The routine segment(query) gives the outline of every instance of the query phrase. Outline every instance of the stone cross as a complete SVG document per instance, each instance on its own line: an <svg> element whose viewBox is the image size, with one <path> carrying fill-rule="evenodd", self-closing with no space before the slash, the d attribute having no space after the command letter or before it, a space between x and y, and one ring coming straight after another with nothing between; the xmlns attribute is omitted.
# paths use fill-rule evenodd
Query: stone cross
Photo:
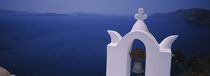
<svg viewBox="0 0 210 76"><path fill-rule="evenodd" d="M146 19L147 19L147 14L144 14L144 9L143 8L139 8L138 11L137 15L136 13L135 16L134 15L135 19L139 20L143 20L142 21Z"/></svg>
<svg viewBox="0 0 210 76"><path fill-rule="evenodd" d="M111 38L111 42L107 45L107 61L106 72L106 76L130 76L131 64L131 59L129 54L132 48L132 44L135 39L137 39L143 42L145 46L146 50L146 59L145 76L170 76L171 60L171 46L173 42L179 36L177 35L173 35L166 38L160 43L158 43L154 36L150 33L144 21L147 17L147 15L146 14L142 14L144 13L144 9L142 8L140 8L135 16L135 17L137 20L130 32L129 32L124 36L123 37L117 32L112 30L108 30L108 32Z"/></svg>

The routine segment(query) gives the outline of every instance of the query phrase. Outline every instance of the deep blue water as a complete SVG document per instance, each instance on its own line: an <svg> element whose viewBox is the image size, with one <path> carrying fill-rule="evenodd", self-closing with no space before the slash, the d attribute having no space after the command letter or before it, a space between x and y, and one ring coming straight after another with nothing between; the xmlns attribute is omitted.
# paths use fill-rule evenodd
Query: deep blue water
<svg viewBox="0 0 210 76"><path fill-rule="evenodd" d="M114 30L118 31L122 36L129 32L136 20L132 17L124 16L0 16L0 66L4 67L17 76L105 76L106 72L106 45L110 42L110 38L106 30ZM210 27L191 24L186 23L183 19L160 19L162 18L150 19L150 18L145 21L151 33L157 38L158 42L162 41L166 37L170 35L177 34L180 36L173 44L172 49L178 49L186 55L186 56L199 55L203 56L210 55L209 51L210 39ZM134 47L142 47L144 46L137 41L134 42Z"/></svg>

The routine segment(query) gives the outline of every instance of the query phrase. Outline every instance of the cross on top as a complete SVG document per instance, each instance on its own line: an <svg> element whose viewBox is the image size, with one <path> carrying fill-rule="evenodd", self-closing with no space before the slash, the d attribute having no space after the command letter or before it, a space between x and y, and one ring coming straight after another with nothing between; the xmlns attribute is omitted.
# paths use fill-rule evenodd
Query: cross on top
<svg viewBox="0 0 210 76"><path fill-rule="evenodd" d="M143 20L142 21L146 19L147 19L147 14L144 14L144 9L143 8L139 8L138 11L137 15L136 13L135 16L134 15L135 19L139 20Z"/></svg>

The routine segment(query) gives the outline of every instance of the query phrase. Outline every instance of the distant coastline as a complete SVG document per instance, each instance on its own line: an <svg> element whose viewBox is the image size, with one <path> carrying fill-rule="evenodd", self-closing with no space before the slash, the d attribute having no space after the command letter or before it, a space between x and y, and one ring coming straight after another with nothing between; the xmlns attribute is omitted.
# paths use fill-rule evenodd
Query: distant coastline
<svg viewBox="0 0 210 76"><path fill-rule="evenodd" d="M1 15L6 16L104 16L100 14L86 13L82 13L78 12L66 14L54 13L48 12L50 13L38 13L32 12L18 11L14 10L0 9L0 16L3 16Z"/></svg>
<svg viewBox="0 0 210 76"><path fill-rule="evenodd" d="M150 18L168 18L183 19L188 23L190 23L200 25L208 25L209 27L210 23L210 10L198 8L194 8L190 9L180 9L176 11L167 13L157 13L150 15L149 19ZM98 16L122 16L120 15L110 15L112 14L106 15L97 14L87 13L74 13L66 14L50 13L38 13L30 12L18 11L10 10L0 9L0 16L28 16L71 16L75 17L76 16L86 16L90 17L93 16L91 17Z"/></svg>
<svg viewBox="0 0 210 76"><path fill-rule="evenodd" d="M169 18L184 19L187 23L191 23L201 25L210 25L210 10L197 8L193 8L191 9L187 9L185 10L181 9L173 12L165 13L156 13L150 16L152 18Z"/></svg>

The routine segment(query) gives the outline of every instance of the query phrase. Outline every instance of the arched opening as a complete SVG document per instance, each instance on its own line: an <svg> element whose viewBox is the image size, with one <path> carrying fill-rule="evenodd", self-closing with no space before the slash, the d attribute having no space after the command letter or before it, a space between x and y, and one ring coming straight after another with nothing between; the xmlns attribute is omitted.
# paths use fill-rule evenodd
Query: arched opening
<svg viewBox="0 0 210 76"><path fill-rule="evenodd" d="M134 64L136 62L136 59L133 58L131 60L130 76L145 76L145 63L146 63L146 58L145 59L142 59L139 61L141 63L141 67L144 72L141 73L136 73L131 70L134 69L134 67L135 65ZM143 50L146 56L146 49L144 43L141 41L137 39L134 40L132 44L131 51L130 53L134 50L137 49ZM138 65L140 65L138 64ZM138 66L139 67L139 66Z"/></svg>

